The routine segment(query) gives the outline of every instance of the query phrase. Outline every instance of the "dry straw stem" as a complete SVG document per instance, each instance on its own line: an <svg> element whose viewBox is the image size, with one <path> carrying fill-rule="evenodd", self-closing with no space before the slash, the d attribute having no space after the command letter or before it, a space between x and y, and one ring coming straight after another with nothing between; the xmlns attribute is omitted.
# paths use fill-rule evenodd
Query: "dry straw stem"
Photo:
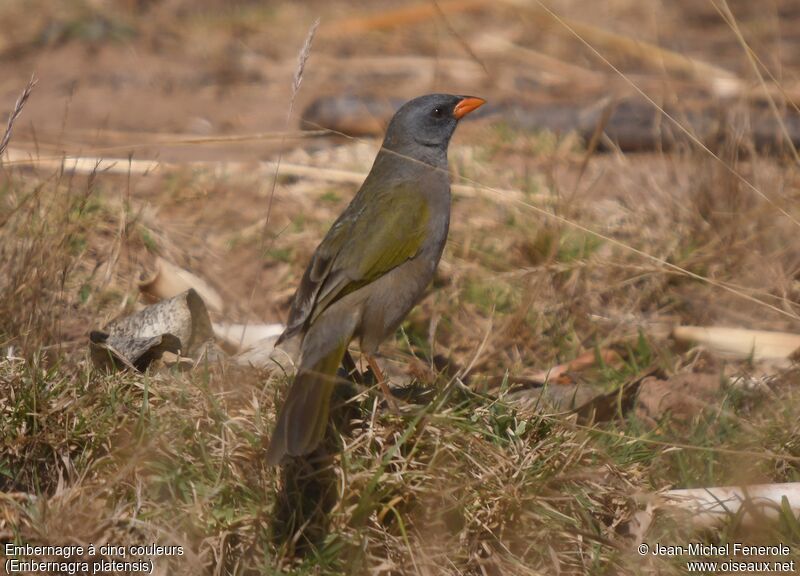
<svg viewBox="0 0 800 576"><path fill-rule="evenodd" d="M473 45L484 54L495 54L513 58L525 64L536 68L552 75L556 82L562 83L568 81L579 83L583 86L598 85L604 81L603 75L597 72L552 56L528 47L521 46L496 34L487 33L479 36L473 41Z"/></svg>
<svg viewBox="0 0 800 576"><path fill-rule="evenodd" d="M788 212L743 176L733 167L722 159L709 148L688 128L660 106L657 102L608 59L567 20L558 15L539 0L533 0L552 18L567 30L618 75L630 86L684 134L701 150L710 156L727 170L733 176L753 192L767 202L797 226L800 227L800 221ZM504 0L507 2L528 7L529 3L525 0ZM580 25L581 29L585 25Z"/></svg>
<svg viewBox="0 0 800 576"><path fill-rule="evenodd" d="M148 160L132 160L120 158L80 157L54 157L35 158L25 151L12 148L7 152L8 164L34 167L41 170L54 170L63 168L67 173L82 174L89 174L96 170L99 173L123 175L145 175L158 171L175 171L187 168L208 170L218 176L233 176L253 173L254 164L246 162L228 162L224 163L210 162L170 163ZM302 164L282 162L280 166L280 174L338 183L360 185L366 177L365 173L346 170L326 168ZM501 202L512 202L525 199L529 199L546 204L555 201L552 196L544 194L524 194L521 190L509 189L497 189L502 195ZM463 198L471 198L485 196L483 186L478 184L452 184L452 191ZM264 161L256 164L256 170L265 174L274 173L278 166L278 162Z"/></svg>
<svg viewBox="0 0 800 576"><path fill-rule="evenodd" d="M0 158L1 158L8 145L12 133L12 129L31 93L38 80L32 75L21 95L17 100L8 120L5 132L0 143Z"/></svg>
<svg viewBox="0 0 800 576"><path fill-rule="evenodd" d="M715 93L721 96L728 96L740 93L743 88L742 81L732 73L719 67L655 45L615 33L587 24L565 19L573 29L593 43L607 50L613 50L638 59L648 65L662 67L669 71L687 76L695 80L710 84ZM487 6L486 2L479 0L452 0L447 2L439 2L418 4L363 17L341 20L323 28L322 35L340 36L415 24L427 21L439 15L481 9ZM528 0L503 0L508 4L516 7L531 8L533 3ZM546 14L539 12L536 24L541 24ZM545 12L551 11L543 6Z"/></svg>
<svg viewBox="0 0 800 576"><path fill-rule="evenodd" d="M763 96L771 100L776 90L786 103L792 106L796 112L800 114L800 108L796 102L800 99L796 84L793 88L793 94L789 94L767 66L755 52L746 41L731 10L726 2L724 2L725 11L723 10L712 0L712 4L723 19L731 28L745 51L749 61L753 65L760 80L760 84ZM772 82L772 85L767 85L760 74L760 70L766 72Z"/></svg>
<svg viewBox="0 0 800 576"><path fill-rule="evenodd" d="M800 164L800 156L794 144L782 115L779 111L771 91L768 87L759 67L760 60L757 61L755 54L746 41L732 12L726 1L722 0L723 10L712 0L712 4L734 33L738 41L741 45L752 67L758 78L770 107L781 129L784 138L793 155L795 162ZM791 101L788 97L784 96L786 101ZM793 104L796 110L798 107ZM765 70L770 71L764 66Z"/></svg>
<svg viewBox="0 0 800 576"><path fill-rule="evenodd" d="M579 223L524 201L520 201L519 204L547 217L552 218L566 225L605 241L618 247L652 261L663 267L693 279L721 289L740 298L764 307L793 320L800 320L800 316L794 313L775 306L732 287L725 283L693 272L657 256L636 248L617 239L591 229Z"/></svg>
<svg viewBox="0 0 800 576"><path fill-rule="evenodd" d="M583 42L590 43L597 48L622 54L629 58L634 58L647 65L681 75L708 84L715 94L722 97L734 96L741 93L744 88L742 81L733 73L717 66L658 46L651 43L629 37L588 24L563 17L557 17L557 22L563 25L571 33L579 37ZM542 10L533 10L532 15L539 27L549 24L555 13L539 0L502 0L507 4L528 9L533 8L533 1L540 6Z"/></svg>

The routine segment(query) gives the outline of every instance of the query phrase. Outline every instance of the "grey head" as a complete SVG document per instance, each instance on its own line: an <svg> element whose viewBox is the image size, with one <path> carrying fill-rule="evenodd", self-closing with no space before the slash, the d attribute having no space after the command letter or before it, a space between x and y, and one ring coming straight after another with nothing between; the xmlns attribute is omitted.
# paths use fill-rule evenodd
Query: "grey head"
<svg viewBox="0 0 800 576"><path fill-rule="evenodd" d="M446 149L460 119L486 102L482 99L474 97L445 94L429 94L412 99L399 108L391 120L387 130L383 145L385 149L420 160L437 159L443 156L446 162Z"/></svg>

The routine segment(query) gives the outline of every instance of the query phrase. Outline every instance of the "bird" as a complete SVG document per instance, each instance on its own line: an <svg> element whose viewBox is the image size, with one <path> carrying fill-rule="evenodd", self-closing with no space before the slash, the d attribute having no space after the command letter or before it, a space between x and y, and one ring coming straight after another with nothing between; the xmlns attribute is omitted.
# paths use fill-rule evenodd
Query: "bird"
<svg viewBox="0 0 800 576"><path fill-rule="evenodd" d="M315 451L327 429L329 408L338 370L352 340L358 339L360 348L388 400L391 396L374 358L380 344L395 332L405 317L418 302L431 282L445 246L449 228L451 200L447 152L450 140L460 120L487 102L483 98L445 94L429 94L412 99L401 106L389 122L382 145L364 182L347 207L334 222L313 254L293 298L286 327L275 345L296 338L301 341L298 369L279 412L266 454L267 465L279 465L285 456L303 456Z"/></svg>

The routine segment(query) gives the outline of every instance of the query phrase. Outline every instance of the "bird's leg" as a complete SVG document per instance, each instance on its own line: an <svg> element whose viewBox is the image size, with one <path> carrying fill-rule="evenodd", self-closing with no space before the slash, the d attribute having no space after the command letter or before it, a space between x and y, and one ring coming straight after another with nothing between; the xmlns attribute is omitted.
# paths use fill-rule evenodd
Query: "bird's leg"
<svg viewBox="0 0 800 576"><path fill-rule="evenodd" d="M375 358L368 354L365 354L366 360L369 367L373 373L382 392L388 404L393 411L398 411L398 406L396 400L387 385L386 380Z"/></svg>

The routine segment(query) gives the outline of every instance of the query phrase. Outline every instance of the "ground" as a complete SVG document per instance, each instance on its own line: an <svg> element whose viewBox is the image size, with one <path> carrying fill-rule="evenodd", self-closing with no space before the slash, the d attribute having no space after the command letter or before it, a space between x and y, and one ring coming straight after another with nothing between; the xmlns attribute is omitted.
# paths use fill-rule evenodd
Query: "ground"
<svg viewBox="0 0 800 576"><path fill-rule="evenodd" d="M675 325L721 326L797 332L800 261L794 246L800 219L796 152L754 149L749 130L728 134L712 145L680 134L671 148L631 153L603 140L602 151L574 134L535 130L507 112L574 102L576 111L642 90L680 122L696 100L746 112L756 110L797 112L800 11L789 1L756 8L749 3L530 1L409 3L144 0L9 0L0 7L0 56L4 65L0 106L10 111L32 73L38 81L10 137L16 160L3 162L0 202L0 542L37 545L180 545L183 555L154 557L155 574L349 573L391 574L686 573L683 558L638 556L639 542L685 545L689 542L788 544L791 559L800 560L798 510L785 505L774 520L736 515L721 527L697 531L688 517L662 512L643 536L635 520L655 493L668 489L795 482L800 478L800 401L794 362L729 357L669 337ZM432 91L474 94L489 99L489 112L461 123L449 153L455 191L449 241L434 284L381 354L392 375L428 393L394 413L372 387L350 399L343 390L330 434L331 458L268 469L262 457L288 377L227 362L208 362L186 372L104 373L89 362L87 334L140 305L138 281L158 255L205 278L224 299L213 321L284 322L292 295L315 246L358 187L322 174L279 173L265 160L366 174L381 142L373 130L359 136L301 131L304 110L319 97L353 95L384 104ZM73 174L63 155L160 161L158 169ZM579 401L610 393L611 407L593 420L570 413ZM303 41L316 18L321 18L296 94L292 86ZM538 374L586 357L544 388L534 384Z"/></svg>

